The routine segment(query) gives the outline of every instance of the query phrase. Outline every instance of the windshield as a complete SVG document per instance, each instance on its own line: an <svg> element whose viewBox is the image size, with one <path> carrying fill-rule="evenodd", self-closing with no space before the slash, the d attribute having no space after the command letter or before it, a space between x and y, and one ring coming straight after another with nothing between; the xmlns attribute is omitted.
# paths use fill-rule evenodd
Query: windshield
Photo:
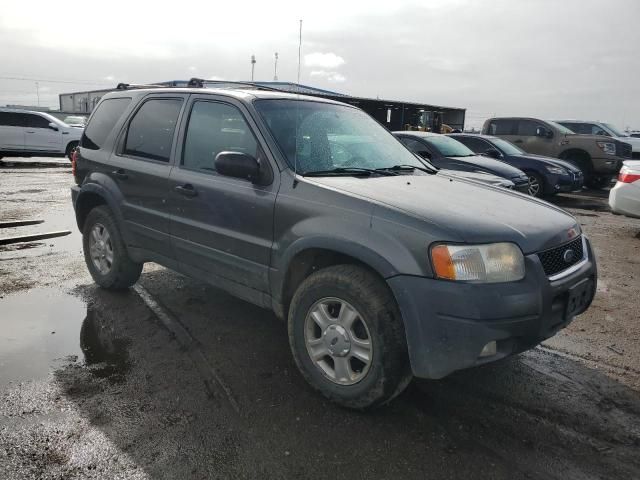
<svg viewBox="0 0 640 480"><path fill-rule="evenodd" d="M613 132L614 136L621 137L627 137L630 136L626 133L619 130L614 126L612 124L606 123L601 124L603 125L612 132Z"/></svg>
<svg viewBox="0 0 640 480"><path fill-rule="evenodd" d="M442 155L448 157L458 157L475 156L476 154L465 145L458 141L450 137L442 135L435 135L431 136L426 136L421 138L438 151Z"/></svg>
<svg viewBox="0 0 640 480"><path fill-rule="evenodd" d="M558 123L551 121L546 121L546 123L547 123L558 129L561 134L571 134L575 135L574 131Z"/></svg>
<svg viewBox="0 0 640 480"><path fill-rule="evenodd" d="M507 155L520 155L525 152L513 144L505 140L496 138L497 139L491 139L491 141L494 145L497 148Z"/></svg>
<svg viewBox="0 0 640 480"><path fill-rule="evenodd" d="M423 163L400 143L392 134L361 110L346 106L302 100L257 100L254 105L267 124L291 168L302 174L339 168L360 168L373 169L388 168L398 165L409 165L417 168L424 167Z"/></svg>

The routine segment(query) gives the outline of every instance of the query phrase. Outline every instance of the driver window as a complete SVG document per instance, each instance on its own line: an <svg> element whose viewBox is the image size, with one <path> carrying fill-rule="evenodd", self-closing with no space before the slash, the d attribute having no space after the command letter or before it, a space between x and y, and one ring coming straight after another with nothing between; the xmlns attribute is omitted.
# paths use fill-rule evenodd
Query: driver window
<svg viewBox="0 0 640 480"><path fill-rule="evenodd" d="M210 172L215 172L214 160L218 153L228 151L244 153L257 158L258 145L256 139L241 113L236 107L226 104L207 101L196 101L192 108L186 132L182 160L182 164L185 168Z"/></svg>
<svg viewBox="0 0 640 480"><path fill-rule="evenodd" d="M431 153L428 150L421 142L412 139L406 138L400 138L401 141L408 149L424 158L431 159L432 157Z"/></svg>

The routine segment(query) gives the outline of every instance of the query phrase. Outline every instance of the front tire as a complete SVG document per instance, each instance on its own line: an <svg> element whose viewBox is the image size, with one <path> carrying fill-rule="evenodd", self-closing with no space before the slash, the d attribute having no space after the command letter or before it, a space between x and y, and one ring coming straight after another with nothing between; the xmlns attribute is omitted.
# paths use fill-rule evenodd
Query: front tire
<svg viewBox="0 0 640 480"><path fill-rule="evenodd" d="M526 172L529 178L528 194L533 197L539 198L545 195L545 181L542 176L535 172Z"/></svg>
<svg viewBox="0 0 640 480"><path fill-rule="evenodd" d="M335 403L349 408L362 409L383 405L391 400L405 389L412 377L408 356L405 333L400 313L394 298L384 281L365 268L353 265L339 265L323 269L306 278L299 287L292 300L288 318L289 341L296 364L303 376L311 386Z"/></svg>
<svg viewBox="0 0 640 480"><path fill-rule="evenodd" d="M116 222L110 209L105 206L98 206L90 211L85 221L83 229L83 247L85 259L88 269L95 282L100 286L106 289L125 289L135 284L141 273L143 264L132 261L129 256Z"/></svg>

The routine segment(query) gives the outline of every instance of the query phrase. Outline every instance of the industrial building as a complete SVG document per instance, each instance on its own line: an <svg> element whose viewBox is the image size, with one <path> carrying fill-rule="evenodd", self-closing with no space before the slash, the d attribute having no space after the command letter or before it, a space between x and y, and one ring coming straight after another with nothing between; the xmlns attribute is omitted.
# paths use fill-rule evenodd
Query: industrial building
<svg viewBox="0 0 640 480"><path fill-rule="evenodd" d="M466 109L421 103L358 97L289 82L280 82L276 81L262 82L255 81L250 83L264 87L290 93L297 93L331 99L357 106L368 113L390 130L427 129L438 130L432 127L443 123L454 129L464 130ZM109 89L67 93L60 94L60 111L70 114L89 114L97 104L104 94L117 89ZM246 82L214 81L206 81L206 86L224 88ZM185 87L189 84L187 80L175 80L155 83L154 85Z"/></svg>

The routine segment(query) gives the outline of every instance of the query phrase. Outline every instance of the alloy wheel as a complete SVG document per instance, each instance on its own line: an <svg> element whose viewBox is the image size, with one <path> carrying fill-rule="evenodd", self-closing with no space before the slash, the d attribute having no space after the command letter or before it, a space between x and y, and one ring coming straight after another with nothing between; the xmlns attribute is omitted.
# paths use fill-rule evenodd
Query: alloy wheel
<svg viewBox="0 0 640 480"><path fill-rule="evenodd" d="M306 317L304 334L307 351L312 362L329 380L338 385L352 385L362 380L366 375L371 367L373 355L373 346L367 325L358 311L350 303L338 298L330 297L321 299L314 303L309 310Z"/></svg>
<svg viewBox="0 0 640 480"><path fill-rule="evenodd" d="M93 264L100 274L107 275L112 268L114 255L112 241L108 231L101 223L96 223L91 230L89 237L89 246L90 256Z"/></svg>

